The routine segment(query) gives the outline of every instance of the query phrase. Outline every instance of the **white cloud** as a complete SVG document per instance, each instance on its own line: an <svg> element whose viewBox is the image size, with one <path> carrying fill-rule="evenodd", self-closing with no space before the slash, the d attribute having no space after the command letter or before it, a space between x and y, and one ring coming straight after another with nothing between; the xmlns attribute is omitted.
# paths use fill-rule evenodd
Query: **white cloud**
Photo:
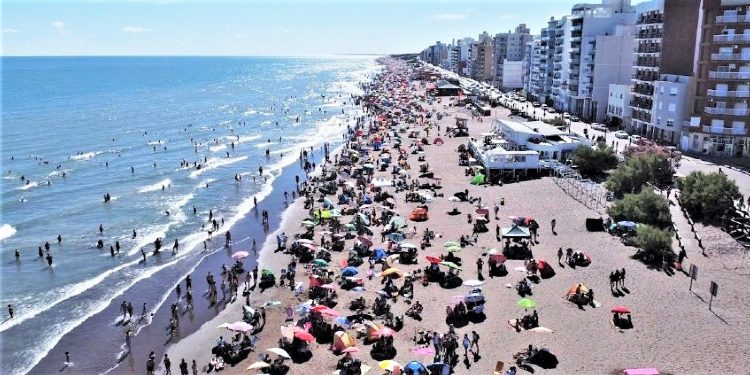
<svg viewBox="0 0 750 375"><path fill-rule="evenodd" d="M60 32L64 31L67 25L61 21L53 21L51 25L54 28L58 31Z"/></svg>
<svg viewBox="0 0 750 375"><path fill-rule="evenodd" d="M457 13L445 13L443 14L437 14L430 17L434 20L443 21L459 21L463 20L467 18L467 14Z"/></svg>
<svg viewBox="0 0 750 375"><path fill-rule="evenodd" d="M2 30L2 34L15 34L20 32L19 30L11 28L3 28Z"/></svg>
<svg viewBox="0 0 750 375"><path fill-rule="evenodd" d="M153 29L146 28L139 26L127 26L123 28L120 31L126 33L135 34L147 32L151 32L152 30Z"/></svg>

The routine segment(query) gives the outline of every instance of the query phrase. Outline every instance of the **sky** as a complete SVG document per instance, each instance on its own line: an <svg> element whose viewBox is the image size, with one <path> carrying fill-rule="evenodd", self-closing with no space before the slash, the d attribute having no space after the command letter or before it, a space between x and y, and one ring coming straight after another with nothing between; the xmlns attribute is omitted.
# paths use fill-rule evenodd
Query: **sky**
<svg viewBox="0 0 750 375"><path fill-rule="evenodd" d="M580 0L281 0L81 0L77 1L37 0L2 0L1 5L2 55L222 55L245 56L313 56L347 54L382 54L418 52L438 40L446 42L467 36L476 38L483 30L492 34L512 30L520 23L526 23L534 35L538 34L549 18L568 14L572 5Z"/></svg>

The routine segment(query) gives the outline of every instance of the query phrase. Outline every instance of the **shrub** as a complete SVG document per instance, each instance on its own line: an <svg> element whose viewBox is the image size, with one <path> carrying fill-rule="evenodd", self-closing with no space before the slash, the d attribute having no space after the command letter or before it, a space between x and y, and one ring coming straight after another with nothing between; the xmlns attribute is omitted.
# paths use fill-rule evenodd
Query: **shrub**
<svg viewBox="0 0 750 375"><path fill-rule="evenodd" d="M639 193L644 185L648 183L661 187L671 185L674 172L669 158L650 155L634 155L629 158L614 171L610 175L606 183L606 187L613 192L616 197L620 198L629 193Z"/></svg>
<svg viewBox="0 0 750 375"><path fill-rule="evenodd" d="M626 159L634 156L651 155L667 159L670 157L670 152L666 147L657 145L656 143L647 139L642 139L639 144L630 145L623 150L622 154Z"/></svg>
<svg viewBox="0 0 750 375"><path fill-rule="evenodd" d="M624 198L616 202L613 206L609 208L609 215L616 221L627 220L650 225L660 228L666 228L670 227L672 223L669 211L668 202L666 198L653 192L652 190L645 190L637 194L625 194Z"/></svg>
<svg viewBox="0 0 750 375"><path fill-rule="evenodd" d="M715 173L705 174L701 172L692 172L688 176L678 179L677 184L680 190L680 201L682 205L693 217L697 221L701 221L707 223L717 223L727 213L732 209L736 200L743 199L735 182L722 173Z"/></svg>
<svg viewBox="0 0 750 375"><path fill-rule="evenodd" d="M562 117L558 116L551 120L544 120L545 123L558 127L567 127L568 124L566 122Z"/></svg>
<svg viewBox="0 0 750 375"><path fill-rule="evenodd" d="M641 260L646 263L654 265L662 265L665 261L671 263L676 255L672 250L672 236L671 232L648 225L644 224L640 224L636 230L636 238L634 239L635 245L639 247L639 250L634 257Z"/></svg>
<svg viewBox="0 0 750 375"><path fill-rule="evenodd" d="M582 146L578 147L571 155L572 162L576 165L583 176L592 177L601 176L603 172L611 169L617 166L618 159L612 148L603 143L599 143L596 147Z"/></svg>

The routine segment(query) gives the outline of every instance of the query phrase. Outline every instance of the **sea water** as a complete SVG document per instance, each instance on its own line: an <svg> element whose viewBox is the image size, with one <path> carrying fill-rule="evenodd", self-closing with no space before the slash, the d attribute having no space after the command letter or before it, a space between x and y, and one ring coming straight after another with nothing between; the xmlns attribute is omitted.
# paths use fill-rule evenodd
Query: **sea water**
<svg viewBox="0 0 750 375"><path fill-rule="evenodd" d="M0 157L2 176L0 231L0 304L3 308L0 335L3 374L26 373L48 354L64 336L112 303L117 296L140 286L150 278L164 278L163 285L174 285L174 274L166 272L172 268L189 269L206 256L203 250L209 212L223 225L214 235L218 238L251 211L253 198L261 201L272 193L273 180L287 167L296 163L303 148L320 147L324 142L339 143L346 128L361 111L352 104L351 95L359 93L359 86L379 69L371 57L304 58L183 57L3 57L2 62L2 139ZM154 306L164 302L164 290L140 292L144 300L132 302L139 316L142 301ZM53 267L36 253L49 241ZM155 238L163 239L162 255L151 256ZM16 317L7 320L6 304L13 304ZM109 250L119 240L120 253L112 257ZM175 238L181 243L177 254L170 254ZM234 240L249 248L249 238ZM142 262L141 249L149 254L147 262ZM17 248L22 256L16 261L13 254ZM106 193L112 197L106 204L103 198ZM105 248L95 247L101 238Z"/></svg>

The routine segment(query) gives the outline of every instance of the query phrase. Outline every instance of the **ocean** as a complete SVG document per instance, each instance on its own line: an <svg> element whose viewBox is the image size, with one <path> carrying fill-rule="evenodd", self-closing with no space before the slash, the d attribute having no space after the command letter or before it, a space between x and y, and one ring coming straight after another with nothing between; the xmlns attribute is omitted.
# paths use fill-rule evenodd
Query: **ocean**
<svg viewBox="0 0 750 375"><path fill-rule="evenodd" d="M50 373L60 370L66 350L80 373L141 373L145 353L164 348L168 337L164 335L165 311L176 297L169 290L189 272L204 273L231 261L227 255L236 250L249 250L253 239L261 246L265 234L259 225L253 199L270 212L275 226L285 206L283 191L292 192L295 174L305 176L299 165L300 150L312 147L319 161L323 142L338 146L347 127L362 113L350 98L379 69L373 57L301 58L213 57L2 57L2 115L0 163L2 170L0 233L1 374ZM147 318L138 322L133 352L125 350L120 303L124 300L130 301L139 317L144 303L148 306ZM199 305L180 328L187 335L220 310ZM209 212L222 224L203 250ZM52 268L37 252L47 241L53 260ZM233 249L224 248L224 231L232 231ZM163 239L162 253L152 256L155 238ZM6 305L13 304L15 318L8 319ZM111 257L110 246L120 243L120 252ZM180 244L177 254L170 252L176 238ZM143 263L141 249L149 254Z"/></svg>

